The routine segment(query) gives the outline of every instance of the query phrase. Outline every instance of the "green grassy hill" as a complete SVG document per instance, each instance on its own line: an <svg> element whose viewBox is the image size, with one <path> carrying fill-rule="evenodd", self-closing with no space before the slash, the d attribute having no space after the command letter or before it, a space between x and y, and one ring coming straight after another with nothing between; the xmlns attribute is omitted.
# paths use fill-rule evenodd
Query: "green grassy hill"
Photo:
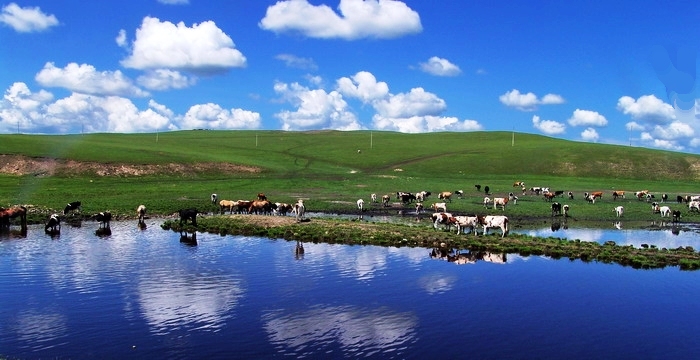
<svg viewBox="0 0 700 360"><path fill-rule="evenodd" d="M342 132L334 131L296 132L270 131L182 131L156 134L96 134L59 136L51 135L0 135L0 154L19 154L31 157L62 159L91 162L160 165L172 163L187 164L206 162L211 163L229 163L257 167L267 176L294 175L334 177L353 171L373 175L392 174L398 168L404 176L452 178L466 174L479 175L548 176L650 180L696 181L700 179L700 156L688 154L623 146L575 142L528 134L515 134L512 146L513 134L509 132L485 132L409 134L371 131Z"/></svg>

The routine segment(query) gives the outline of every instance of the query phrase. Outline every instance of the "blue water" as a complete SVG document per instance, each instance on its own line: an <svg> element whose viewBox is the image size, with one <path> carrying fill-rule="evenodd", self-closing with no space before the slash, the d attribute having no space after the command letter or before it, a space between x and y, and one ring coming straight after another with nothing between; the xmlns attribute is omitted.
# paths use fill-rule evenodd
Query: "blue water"
<svg viewBox="0 0 700 360"><path fill-rule="evenodd" d="M304 243L304 255L295 255L296 242L198 233L196 245L180 242L180 234L160 229L158 221L152 220L146 230L139 230L134 222L113 222L111 235L96 236L97 224L85 223L80 229L64 225L60 237L50 238L41 227L30 227L26 237L0 236L0 357L35 359L42 358L170 358L174 359L289 358L524 358L694 358L700 350L696 337L700 329L700 272L685 272L675 268L642 271L616 265L499 254L472 254L463 265L430 256L430 249L335 245ZM596 238L618 236L623 230L612 229ZM638 232L629 237L653 237L660 232Z"/></svg>

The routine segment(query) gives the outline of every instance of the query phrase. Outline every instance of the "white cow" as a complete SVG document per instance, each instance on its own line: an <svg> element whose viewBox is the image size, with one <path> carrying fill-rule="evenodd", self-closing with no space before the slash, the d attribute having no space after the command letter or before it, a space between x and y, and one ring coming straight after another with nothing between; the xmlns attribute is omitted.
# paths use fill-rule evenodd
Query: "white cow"
<svg viewBox="0 0 700 360"><path fill-rule="evenodd" d="M211 201L212 204L216 204L217 203L218 195L216 193L212 193L210 197Z"/></svg>
<svg viewBox="0 0 700 360"><path fill-rule="evenodd" d="M671 215L671 211L670 207L666 206L661 206L659 209L659 211L661 215L661 217L670 217Z"/></svg>
<svg viewBox="0 0 700 360"><path fill-rule="evenodd" d="M364 204L364 200L362 199L358 199L357 202L357 206L359 211L362 212L363 210Z"/></svg>
<svg viewBox="0 0 700 360"><path fill-rule="evenodd" d="M376 203L378 202L376 193L372 193L371 195L371 199L372 203Z"/></svg>
<svg viewBox="0 0 700 360"><path fill-rule="evenodd" d="M615 212L617 217L622 217L624 212L624 207L622 206L618 206L613 209L613 212Z"/></svg>
<svg viewBox="0 0 700 360"><path fill-rule="evenodd" d="M502 236L503 238L508 231L508 217L501 215L490 215L479 219L483 227L484 231L484 235L486 235L489 228L501 228L502 232Z"/></svg>
<svg viewBox="0 0 700 360"><path fill-rule="evenodd" d="M483 204L485 208L489 206L491 202L491 199L488 197L484 197L483 202Z"/></svg>
<svg viewBox="0 0 700 360"><path fill-rule="evenodd" d="M509 200L507 199L509 198L502 198L498 197L500 198L494 198L493 201L493 208L496 209L500 205L502 208L502 210L505 210L505 208Z"/></svg>
<svg viewBox="0 0 700 360"><path fill-rule="evenodd" d="M695 211L700 212L700 201L691 201L688 203L688 207L689 211Z"/></svg>
<svg viewBox="0 0 700 360"><path fill-rule="evenodd" d="M464 228L470 228L473 233L479 224L479 220L477 216L455 216L455 222L457 230L456 233L458 234L462 233Z"/></svg>
<svg viewBox="0 0 700 360"><path fill-rule="evenodd" d="M443 203L433 203L431 207L436 212L441 212L439 211L446 212L447 212L447 207L445 202L441 202Z"/></svg>
<svg viewBox="0 0 700 360"><path fill-rule="evenodd" d="M424 211L424 206L423 204L419 202L420 203L416 203L415 208L415 214L417 215Z"/></svg>
<svg viewBox="0 0 700 360"><path fill-rule="evenodd" d="M297 221L299 221L303 220L305 213L305 207L303 199L299 199L297 203L293 206L293 213L295 213Z"/></svg>

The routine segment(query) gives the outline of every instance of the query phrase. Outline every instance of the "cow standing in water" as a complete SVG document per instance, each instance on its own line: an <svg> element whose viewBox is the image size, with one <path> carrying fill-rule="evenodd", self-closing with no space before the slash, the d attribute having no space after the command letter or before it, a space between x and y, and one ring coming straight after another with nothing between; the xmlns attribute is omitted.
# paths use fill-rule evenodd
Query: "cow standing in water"
<svg viewBox="0 0 700 360"><path fill-rule="evenodd" d="M66 207L64 209L63 214L66 215L70 212L72 211L79 210L77 211L81 210L81 202L79 201L73 201L75 202L68 203Z"/></svg>
<svg viewBox="0 0 700 360"><path fill-rule="evenodd" d="M194 208L189 208L187 209L183 209L179 210L180 221L180 225L187 222L189 220L190 220L193 226L197 226L196 219L197 213L198 215L198 210Z"/></svg>

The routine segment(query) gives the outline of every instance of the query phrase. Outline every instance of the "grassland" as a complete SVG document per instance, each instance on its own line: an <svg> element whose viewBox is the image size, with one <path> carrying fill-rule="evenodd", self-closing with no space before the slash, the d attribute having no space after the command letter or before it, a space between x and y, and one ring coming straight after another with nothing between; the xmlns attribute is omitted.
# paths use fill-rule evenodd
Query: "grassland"
<svg viewBox="0 0 700 360"><path fill-rule="evenodd" d="M524 181L527 186L542 186L574 192L578 197L571 202L573 218L584 221L613 219L612 205L623 204L626 208L625 218L632 220L653 220L648 204L630 199L614 202L607 196L593 206L582 201L583 191L604 191L607 195L614 189L635 190L647 189L656 194L667 193L673 198L678 194L695 194L700 176L700 157L695 155L623 146L573 142L528 134L491 132L410 134L362 131L352 132L323 131L311 132L257 131L183 131L154 134L0 135L0 201L0 205L31 204L45 212L62 209L68 201L82 200L85 214L107 210L130 217L138 204L146 204L150 214L170 215L182 207L197 207L205 211L216 210L209 202L209 195L216 192L221 199L250 199L262 191L273 201L290 202L303 197L311 211L352 212L357 198L363 198L369 203L369 193L393 194L397 191L465 191L465 198L451 203L450 211L468 213L487 211L481 205L484 193L475 189L474 185L490 186L491 195L502 196L514 190L513 181ZM548 218L549 206L536 196L525 195L506 212L515 219ZM377 214L392 213L399 210L396 203L390 210L370 205L370 210Z"/></svg>

